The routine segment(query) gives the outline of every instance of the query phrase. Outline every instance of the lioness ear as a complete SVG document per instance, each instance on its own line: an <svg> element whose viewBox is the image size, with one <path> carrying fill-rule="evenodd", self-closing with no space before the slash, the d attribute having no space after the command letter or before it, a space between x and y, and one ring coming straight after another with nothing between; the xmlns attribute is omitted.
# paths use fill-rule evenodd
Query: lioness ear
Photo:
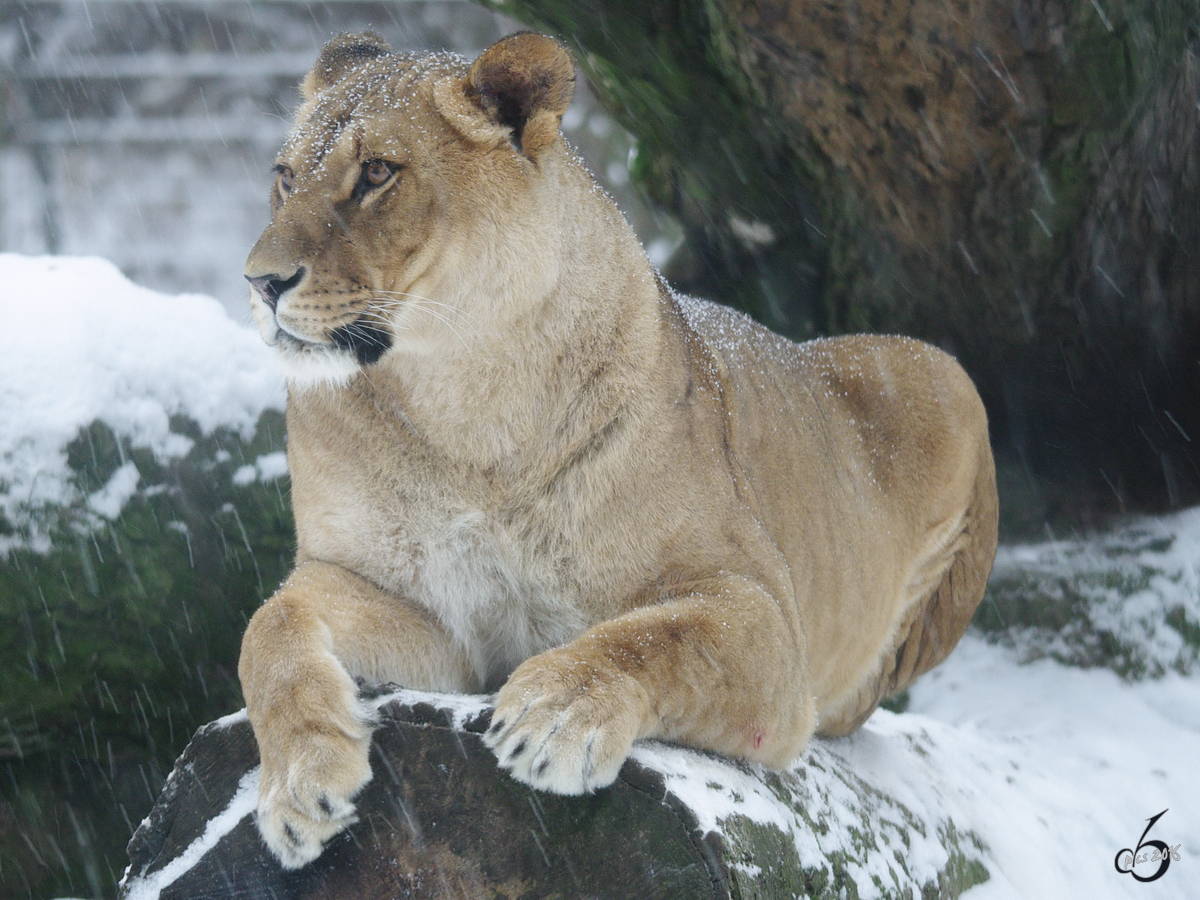
<svg viewBox="0 0 1200 900"><path fill-rule="evenodd" d="M300 85L300 91L304 100L308 100L324 89L338 82L359 63L389 54L391 49L384 39L375 32L368 31L355 34L342 34L333 38L324 46L312 68L306 75Z"/></svg>
<svg viewBox="0 0 1200 900"><path fill-rule="evenodd" d="M515 147L527 155L533 155L557 139L559 123L573 96L575 77L574 63L565 48L554 39L534 33L519 33L501 39L485 50L471 66L467 77L468 95L498 124L510 129Z"/></svg>

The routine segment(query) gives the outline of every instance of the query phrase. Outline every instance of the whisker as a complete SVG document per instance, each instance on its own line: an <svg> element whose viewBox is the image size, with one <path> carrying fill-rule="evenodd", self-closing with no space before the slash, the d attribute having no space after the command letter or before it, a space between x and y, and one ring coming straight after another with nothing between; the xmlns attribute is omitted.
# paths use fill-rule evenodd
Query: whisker
<svg viewBox="0 0 1200 900"><path fill-rule="evenodd" d="M433 304L439 306L443 306L460 314L467 315L456 306L452 306L439 300L435 300L430 296L410 293L405 290L391 290L373 289L371 294L382 294L388 296L406 296L415 300L423 300L429 304Z"/></svg>
<svg viewBox="0 0 1200 900"><path fill-rule="evenodd" d="M412 293L387 291L380 291L373 291L373 294L391 297L405 297L413 301L407 307L427 314L443 324L456 335L465 349L470 349L471 345L459 330L460 327L470 332L472 337L476 337L478 333L473 327L473 319L461 310L451 305ZM456 321L452 321L446 312L453 313L456 317Z"/></svg>
<svg viewBox="0 0 1200 900"><path fill-rule="evenodd" d="M391 318L376 310L368 308L359 313L354 322L361 322L365 320L372 323L384 325L392 323Z"/></svg>
<svg viewBox="0 0 1200 900"><path fill-rule="evenodd" d="M472 317L458 307L420 295L404 292L398 292L375 290L373 294L382 294L392 296L408 298L437 306L453 313L465 322L470 321Z"/></svg>
<svg viewBox="0 0 1200 900"><path fill-rule="evenodd" d="M449 319L433 309L415 304L412 308L425 313L431 316L442 323L455 334L463 345L464 349L470 349L470 346L464 337L454 326Z"/></svg>

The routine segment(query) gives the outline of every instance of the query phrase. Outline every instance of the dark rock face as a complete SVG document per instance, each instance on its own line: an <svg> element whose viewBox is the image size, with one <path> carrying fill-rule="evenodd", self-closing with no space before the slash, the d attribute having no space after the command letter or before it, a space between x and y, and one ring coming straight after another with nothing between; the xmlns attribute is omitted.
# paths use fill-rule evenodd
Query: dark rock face
<svg viewBox="0 0 1200 900"><path fill-rule="evenodd" d="M358 800L359 822L330 843L318 861L296 872L283 871L262 843L251 815L257 792L257 748L248 722L242 716L202 728L179 761L156 808L135 834L129 848L131 864L123 886L125 897L195 898L238 897L311 898L572 897L691 898L731 896L715 851L697 834L695 816L666 793L661 776L633 762L627 763L614 787L586 798L568 798L534 792L501 773L478 735L485 729L486 713L454 729L448 711L393 703L384 707L384 724L376 733L372 761L375 776Z"/></svg>

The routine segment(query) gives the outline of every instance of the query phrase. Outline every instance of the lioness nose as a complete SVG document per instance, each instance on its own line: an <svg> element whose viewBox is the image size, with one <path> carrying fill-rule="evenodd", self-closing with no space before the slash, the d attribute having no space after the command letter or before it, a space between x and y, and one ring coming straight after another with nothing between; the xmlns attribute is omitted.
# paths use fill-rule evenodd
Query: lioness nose
<svg viewBox="0 0 1200 900"><path fill-rule="evenodd" d="M281 295L301 281L305 273L305 267L300 267L291 277L285 278L277 274L272 274L260 276L245 276L251 285L258 293L270 309L274 311Z"/></svg>

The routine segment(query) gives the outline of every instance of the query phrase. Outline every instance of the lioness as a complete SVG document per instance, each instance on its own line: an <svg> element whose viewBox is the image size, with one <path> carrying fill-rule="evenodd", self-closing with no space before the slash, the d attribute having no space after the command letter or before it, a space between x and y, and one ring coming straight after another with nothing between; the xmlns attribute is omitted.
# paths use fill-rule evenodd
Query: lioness
<svg viewBox="0 0 1200 900"><path fill-rule="evenodd" d="M795 345L723 307L675 296L651 267L632 231L563 140L558 125L573 93L574 63L557 41L528 33L502 39L469 65L455 56L394 54L376 34L335 37L306 76L294 127L277 159L271 222L248 257L255 321L288 368L288 451L298 543L295 570L248 624L238 670L262 761L258 826L284 867L301 867L354 818L353 798L370 778L371 708L357 696L355 678L437 691L498 691L487 743L513 777L541 789L575 795L610 784L638 738L671 740L782 768L795 759L811 735L851 732L886 697L947 656L980 600L996 545L997 503L985 412L969 378L947 354L911 339L859 336Z"/></svg>

